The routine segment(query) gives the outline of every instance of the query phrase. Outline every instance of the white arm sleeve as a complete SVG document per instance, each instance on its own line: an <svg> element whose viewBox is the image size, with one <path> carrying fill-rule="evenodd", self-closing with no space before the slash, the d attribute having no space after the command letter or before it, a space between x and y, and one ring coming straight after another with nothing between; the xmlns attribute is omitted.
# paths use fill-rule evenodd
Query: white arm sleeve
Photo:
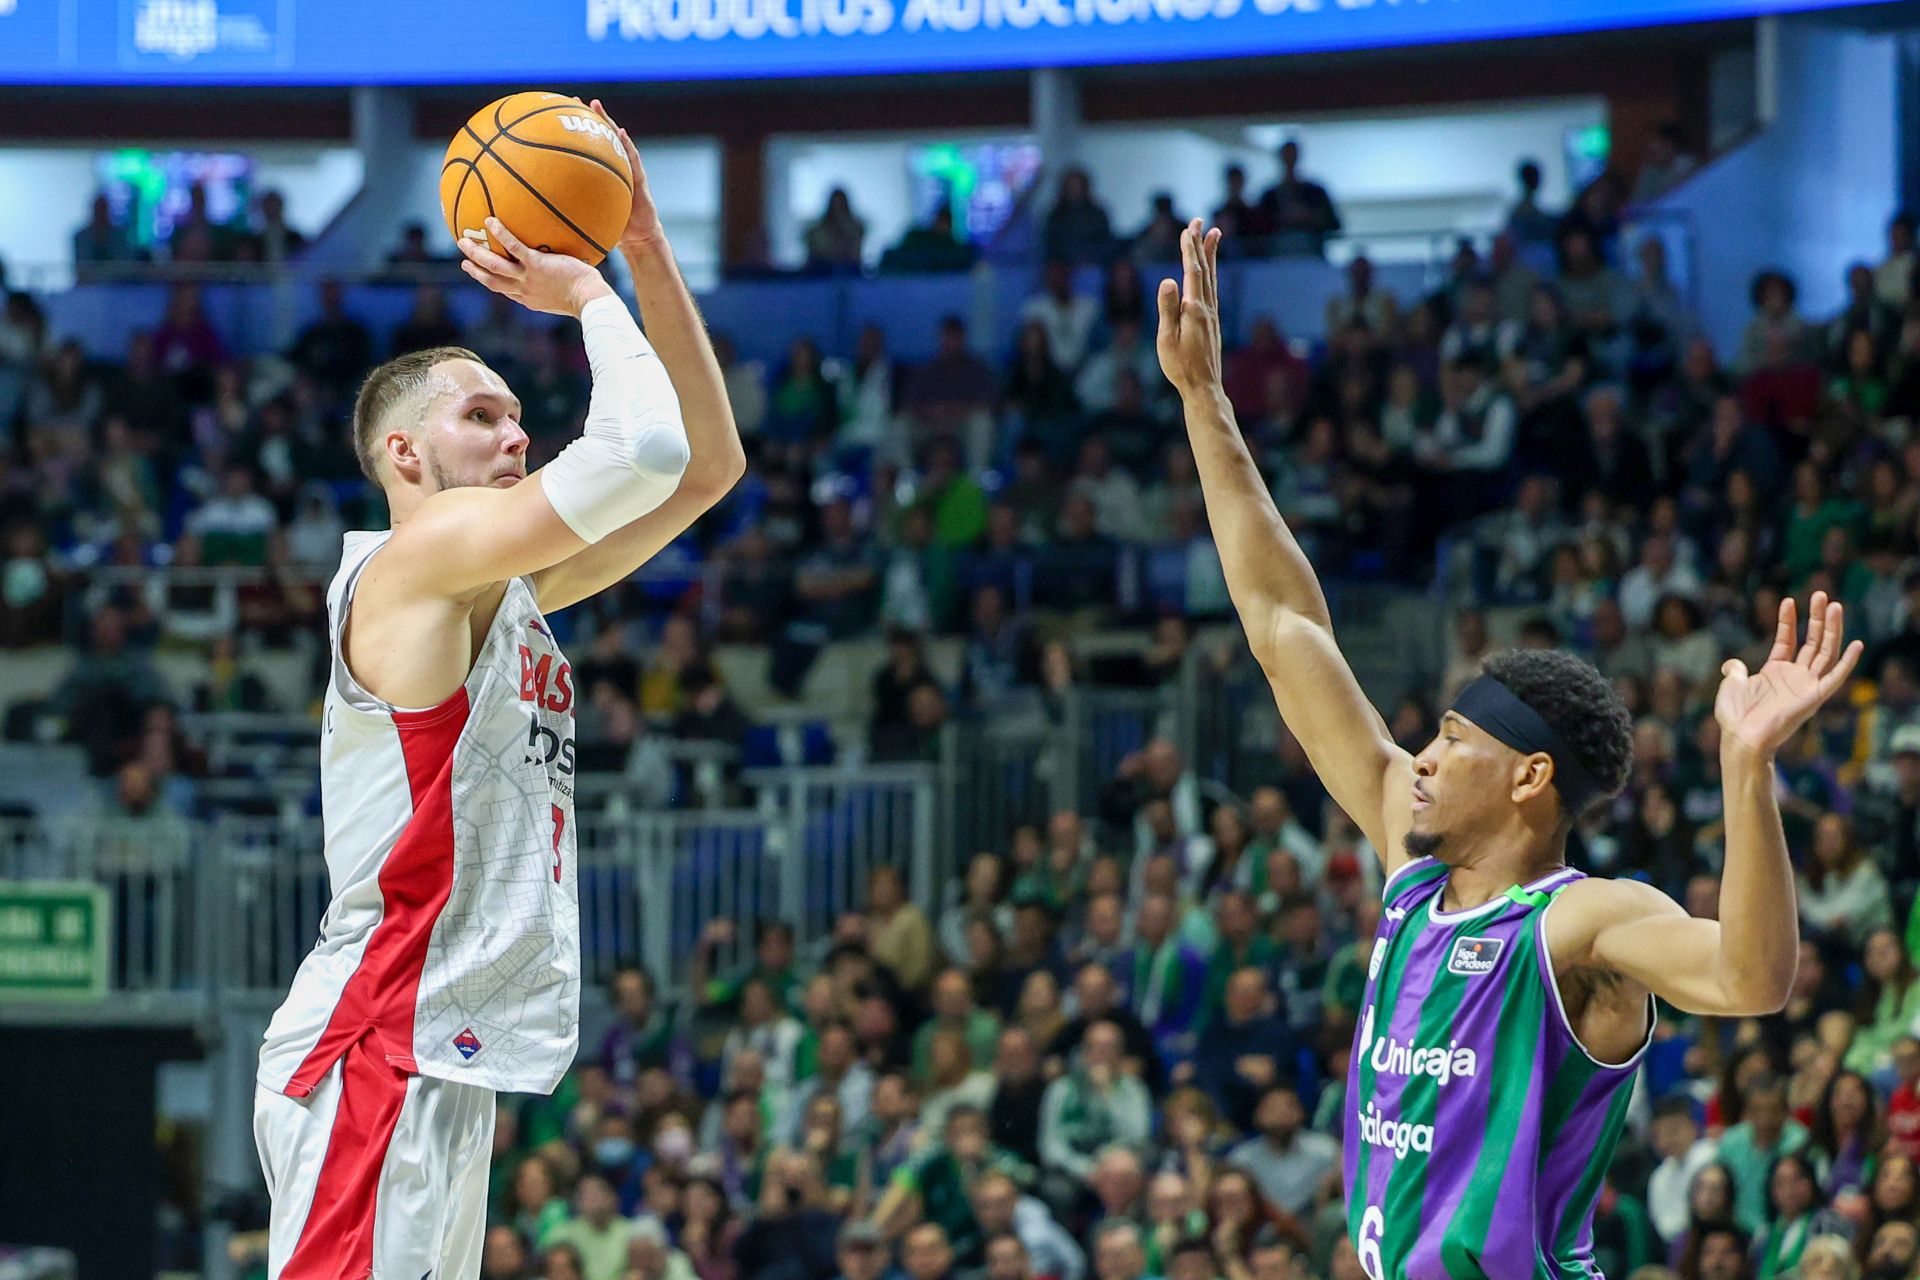
<svg viewBox="0 0 1920 1280"><path fill-rule="evenodd" d="M557 514L580 537L592 544L659 507L676 490L690 460L690 448L679 402L666 370L623 302L611 296L593 300L580 314L592 376L592 390L584 432L541 470L543 491Z"/></svg>

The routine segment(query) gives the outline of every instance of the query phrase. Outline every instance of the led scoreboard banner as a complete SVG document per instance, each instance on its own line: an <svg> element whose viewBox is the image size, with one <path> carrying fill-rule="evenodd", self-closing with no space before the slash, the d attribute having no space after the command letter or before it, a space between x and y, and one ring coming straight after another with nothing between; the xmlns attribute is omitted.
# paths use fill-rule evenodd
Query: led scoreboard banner
<svg viewBox="0 0 1920 1280"><path fill-rule="evenodd" d="M349 84L666 80L929 71L1180 60L1508 37L1749 16L1865 3L1869 0L0 0L0 83Z"/></svg>

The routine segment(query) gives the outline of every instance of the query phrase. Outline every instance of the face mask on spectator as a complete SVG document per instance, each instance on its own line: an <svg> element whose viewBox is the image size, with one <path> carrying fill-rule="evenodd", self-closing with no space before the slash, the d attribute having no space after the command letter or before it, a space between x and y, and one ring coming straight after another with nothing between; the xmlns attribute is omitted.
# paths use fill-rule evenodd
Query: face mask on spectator
<svg viewBox="0 0 1920 1280"><path fill-rule="evenodd" d="M10 607L23 607L41 598L47 590L48 576L44 567L37 561L29 559L17 559L6 563L3 582L0 586L0 595Z"/></svg>
<svg viewBox="0 0 1920 1280"><path fill-rule="evenodd" d="M690 1132L681 1128L669 1128L659 1133L655 1139L654 1150L657 1157L667 1163L679 1163L685 1161L692 1152L692 1141Z"/></svg>
<svg viewBox="0 0 1920 1280"><path fill-rule="evenodd" d="M597 1140L594 1149L596 1159L601 1166L606 1167L624 1166L632 1160L635 1150L635 1144L631 1139L620 1137L609 1137Z"/></svg>

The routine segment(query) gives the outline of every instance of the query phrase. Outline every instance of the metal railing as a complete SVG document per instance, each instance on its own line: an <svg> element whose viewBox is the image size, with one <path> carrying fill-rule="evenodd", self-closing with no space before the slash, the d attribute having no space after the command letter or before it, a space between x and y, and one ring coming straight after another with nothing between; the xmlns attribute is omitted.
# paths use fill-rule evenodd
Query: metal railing
<svg viewBox="0 0 1920 1280"><path fill-rule="evenodd" d="M577 820L584 977L600 984L622 963L643 962L670 991L685 988L696 943L709 920L786 922L804 949L826 946L841 915L864 907L867 876L883 863L904 871L914 901L937 905L963 861L978 851L1006 851L1012 831L1066 809L1093 816L1125 757L1166 736L1199 776L1241 795L1269 772L1278 724L1262 675L1244 654L1221 669L1206 646L1196 645L1177 675L1154 688L1078 686L954 722L943 730L936 763L749 769L727 784L693 790L707 808L660 812L640 800L622 774L582 774ZM234 814L194 823L164 813L141 818L92 815L0 821L0 880L80 880L103 885L111 910L111 988L115 994L215 1003L222 997L278 1000L311 946L331 895L320 822L291 806L277 818ZM1369 687L1432 679L1443 660L1439 594L1342 586L1328 592L1351 661ZM302 718L224 713L186 720L215 755L309 755L312 726ZM693 753L720 778L732 766L710 749Z"/></svg>
<svg viewBox="0 0 1920 1280"><path fill-rule="evenodd" d="M1172 541L1129 541L1091 553L1077 546L1040 543L1002 553L974 549L950 557L951 574L961 583L1006 583L1011 585L1009 604L1019 611L1048 607L1048 591L1062 582L1098 579L1102 597L1123 615L1153 616L1185 599L1186 544ZM139 594L159 619L163 634L185 643L210 643L214 632L202 622L208 618L236 619L242 591L274 583L285 589L325 590L333 566L287 564L271 566L219 565L81 565L86 586L97 590L69 592L69 628L79 636L86 606L106 587ZM637 569L624 580L637 586L650 598L668 599L698 591L703 629L710 634L721 633L724 616L743 586L753 588L771 575L790 580L805 569L805 560L791 557L751 563L712 553L700 560L660 558Z"/></svg>
<svg viewBox="0 0 1920 1280"><path fill-rule="evenodd" d="M746 807L647 813L624 801L618 777L591 788L601 808L582 808L576 819L584 979L602 983L623 963L643 962L671 991L684 988L695 943L710 920L786 922L802 948L824 948L841 916L864 907L868 874L882 864L904 872L914 901L938 903L960 860L982 849L1003 850L1014 827L1041 823L1061 807L1091 814L1122 759L1163 733L1191 754L1195 724L1191 675L1157 689L1074 688L1062 695L1055 714L1012 723L984 717L947 728L940 763L782 768L745 771ZM79 880L103 885L110 908L110 988L116 996L180 998L211 1005L224 997L254 1000L281 995L312 945L332 893L319 818L230 815L194 822L159 811L146 817L80 815L0 821L0 880Z"/></svg>
<svg viewBox="0 0 1920 1280"><path fill-rule="evenodd" d="M943 737L941 778L946 804L939 836L946 851L940 863L949 875L958 871L967 858L978 852L1005 852L1012 832L1021 825L1042 827L1053 813L1067 808L1087 816L1098 812L1103 791L1124 759L1155 737L1168 737L1186 760L1195 761L1200 663L1194 655L1178 678L1157 688L1074 687L1025 714L989 714L950 726Z"/></svg>
<svg viewBox="0 0 1920 1280"><path fill-rule="evenodd" d="M581 814L577 822L583 980L603 984L621 964L642 962L671 989L683 987L695 941L709 920L782 920L792 926L802 947L823 945L840 915L864 907L866 874L883 863L901 868L917 895L931 895L935 885L936 776L929 767L890 766L861 769L774 770L758 775L755 808L638 814ZM332 892L319 820L231 817L195 822L169 817L83 817L0 821L0 881L87 881L105 888L109 905L109 985L115 996L182 998L210 1009L222 998L253 1000L282 996L313 943Z"/></svg>

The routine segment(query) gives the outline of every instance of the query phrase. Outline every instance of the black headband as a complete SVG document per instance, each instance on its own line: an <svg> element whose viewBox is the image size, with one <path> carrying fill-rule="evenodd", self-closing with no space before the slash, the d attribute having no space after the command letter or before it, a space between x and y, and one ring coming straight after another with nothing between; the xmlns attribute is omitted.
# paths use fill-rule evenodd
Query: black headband
<svg viewBox="0 0 1920 1280"><path fill-rule="evenodd" d="M1524 754L1546 752L1554 763L1553 779L1567 811L1576 819L1590 801L1604 791L1537 711L1496 678L1484 674L1468 684L1456 698L1451 709L1509 747Z"/></svg>

